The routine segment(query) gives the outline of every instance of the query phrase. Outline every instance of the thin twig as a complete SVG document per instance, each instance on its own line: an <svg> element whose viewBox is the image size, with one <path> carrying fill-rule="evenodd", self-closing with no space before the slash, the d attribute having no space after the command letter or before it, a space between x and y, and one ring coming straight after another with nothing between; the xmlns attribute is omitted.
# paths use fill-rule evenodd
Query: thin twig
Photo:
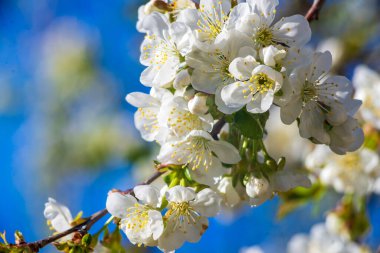
<svg viewBox="0 0 380 253"><path fill-rule="evenodd" d="M26 243L14 244L10 244L11 247L20 248L28 248L34 252L38 252L42 248L49 244L54 242L68 235L73 233L78 232L82 234L86 234L90 230L92 226L107 214L108 212L105 208L92 215L87 219L83 222L67 230L57 234L48 237L34 242ZM151 183L161 176L163 172L155 172L150 178L143 182L138 185L146 185ZM133 189L129 189L123 193L127 194L131 193Z"/></svg>
<svg viewBox="0 0 380 253"><path fill-rule="evenodd" d="M319 18L319 13L322 7L325 2L325 0L314 0L313 4L312 5L308 11L305 16L306 19L310 22L314 20L318 20Z"/></svg>
<svg viewBox="0 0 380 253"><path fill-rule="evenodd" d="M211 134L211 135L215 140L219 140L218 135L225 124L226 122L224 118L222 118L218 121L217 122L214 126L210 134Z"/></svg>

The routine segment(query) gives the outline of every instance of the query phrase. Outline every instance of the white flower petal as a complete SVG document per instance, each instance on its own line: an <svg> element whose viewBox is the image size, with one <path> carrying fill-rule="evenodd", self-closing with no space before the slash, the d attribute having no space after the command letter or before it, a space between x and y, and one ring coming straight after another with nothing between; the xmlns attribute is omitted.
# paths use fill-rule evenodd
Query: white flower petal
<svg viewBox="0 0 380 253"><path fill-rule="evenodd" d="M119 218L126 218L127 216L127 209L134 206L137 202L137 201L133 196L129 195L124 195L118 192L109 192L106 203L106 207L108 212L112 215Z"/></svg>
<svg viewBox="0 0 380 253"><path fill-rule="evenodd" d="M283 18L273 26L273 35L275 39L284 43L290 47L301 47L308 43L311 37L311 30L308 22L303 15L294 15L292 16Z"/></svg>
<svg viewBox="0 0 380 253"><path fill-rule="evenodd" d="M221 98L228 108L229 106L232 110L232 108L236 111L240 110L243 107L250 101L252 97L248 85L242 82L236 82L222 88L221 93Z"/></svg>
<svg viewBox="0 0 380 253"><path fill-rule="evenodd" d="M272 23L275 17L276 9L276 8L279 4L278 0L247 0L247 3L249 3L257 14L260 15L262 21L260 21L268 26Z"/></svg>
<svg viewBox="0 0 380 253"><path fill-rule="evenodd" d="M169 202L177 202L175 203L188 202L194 200L196 196L195 192L191 188L187 188L182 186L177 185L169 189L166 193L166 197Z"/></svg>
<svg viewBox="0 0 380 253"><path fill-rule="evenodd" d="M300 115L302 108L303 103L300 96L295 96L291 101L284 106L281 107L281 118L282 122L289 125L295 121Z"/></svg>
<svg viewBox="0 0 380 253"><path fill-rule="evenodd" d="M135 197L141 201L145 204L155 208L160 206L160 194L159 190L155 187L150 185L137 185L139 186L135 186L133 190L135 194Z"/></svg>
<svg viewBox="0 0 380 253"><path fill-rule="evenodd" d="M228 142L219 140L220 141L211 141L209 144L210 149L214 152L221 162L229 164L234 164L238 163L241 159L239 152L236 148L236 147L229 143Z"/></svg>
<svg viewBox="0 0 380 253"><path fill-rule="evenodd" d="M130 104L136 107L142 108L145 107L159 106L160 105L159 101L155 99L149 95L144 93L138 92L132 92L126 96L126 101Z"/></svg>
<svg viewBox="0 0 380 253"><path fill-rule="evenodd" d="M44 215L46 219L50 221L53 228L58 232L62 232L70 228L71 228L71 223L73 220L70 210L65 206L61 204L54 199L53 198L49 198L47 203L45 203Z"/></svg>
<svg viewBox="0 0 380 253"><path fill-rule="evenodd" d="M158 239L162 234L164 229L164 225L161 213L158 211L154 210L150 210L148 211L149 219L149 224L148 226L150 227L152 234L154 240L158 240Z"/></svg>
<svg viewBox="0 0 380 253"><path fill-rule="evenodd" d="M269 110L269 109L273 103L274 96L274 92L271 90L270 90L267 92L262 94L258 92L258 93L255 94L251 102L248 103L246 109L247 107L247 111L251 113L263 113Z"/></svg>
<svg viewBox="0 0 380 253"><path fill-rule="evenodd" d="M158 12L153 12L153 13L147 16L146 17L143 21L142 25L142 29L146 31L149 35L155 34L162 38L164 37L163 35L163 31L168 30L169 22L168 18L165 15Z"/></svg>
<svg viewBox="0 0 380 253"><path fill-rule="evenodd" d="M243 81L247 80L251 77L253 69L259 65L255 59L254 57L249 55L243 58L244 57L239 57L233 60L229 66L229 72L237 79Z"/></svg>
<svg viewBox="0 0 380 253"><path fill-rule="evenodd" d="M221 200L217 193L212 190L208 188L206 188L197 193L196 199L191 203L191 206L202 216L211 217L216 216L220 209L220 204Z"/></svg>
<svg viewBox="0 0 380 253"><path fill-rule="evenodd" d="M220 179L226 172L226 170L222 165L219 159L213 156L212 155L212 160L211 164L207 170L206 169L202 167L195 169L190 169L189 172L193 180L199 183L211 186L216 184Z"/></svg>
<svg viewBox="0 0 380 253"><path fill-rule="evenodd" d="M308 81L313 83L315 82L328 73L331 68L332 64L332 56L330 52L326 51L327 52L319 52L314 54L312 64L310 65L308 73L307 78Z"/></svg>

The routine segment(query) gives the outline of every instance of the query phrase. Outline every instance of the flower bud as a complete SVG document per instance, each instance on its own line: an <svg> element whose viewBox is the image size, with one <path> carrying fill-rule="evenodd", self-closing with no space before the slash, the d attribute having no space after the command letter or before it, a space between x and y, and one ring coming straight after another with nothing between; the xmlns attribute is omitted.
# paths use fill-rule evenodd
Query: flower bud
<svg viewBox="0 0 380 253"><path fill-rule="evenodd" d="M270 187L268 180L264 178L261 178L251 177L247 184L246 185L246 191L248 196L252 198L258 198L264 195L267 195L268 192Z"/></svg>
<svg viewBox="0 0 380 253"><path fill-rule="evenodd" d="M200 93L196 93L198 94L195 94L194 98L189 101L188 106L191 113L199 115L203 115L207 113L209 109L207 105L207 100L208 96L204 94Z"/></svg>

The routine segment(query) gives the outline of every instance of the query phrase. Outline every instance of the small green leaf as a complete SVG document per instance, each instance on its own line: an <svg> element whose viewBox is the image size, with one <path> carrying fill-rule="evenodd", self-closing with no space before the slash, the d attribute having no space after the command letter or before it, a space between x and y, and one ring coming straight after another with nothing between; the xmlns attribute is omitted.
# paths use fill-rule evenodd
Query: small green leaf
<svg viewBox="0 0 380 253"><path fill-rule="evenodd" d="M256 139L262 139L264 135L264 130L262 126L260 121L260 117L247 112L245 109L243 109L236 113L235 116L234 120L234 124L240 131L244 136L249 138Z"/></svg>
<svg viewBox="0 0 380 253"><path fill-rule="evenodd" d="M6 232L5 231L2 233L0 233L0 237L3 241L5 245L6 244L7 246L8 243L6 239Z"/></svg>
<svg viewBox="0 0 380 253"><path fill-rule="evenodd" d="M90 234L86 234L82 239L82 241L81 241L83 245L87 247L90 246L92 240L92 236Z"/></svg>

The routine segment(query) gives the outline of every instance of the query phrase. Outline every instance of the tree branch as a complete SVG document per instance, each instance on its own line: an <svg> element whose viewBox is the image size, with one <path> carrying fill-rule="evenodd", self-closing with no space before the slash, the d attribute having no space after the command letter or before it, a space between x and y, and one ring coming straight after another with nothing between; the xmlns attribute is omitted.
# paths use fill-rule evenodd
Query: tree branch
<svg viewBox="0 0 380 253"><path fill-rule="evenodd" d="M218 135L225 124L226 122L224 118L222 118L218 121L217 122L214 126L210 134L211 134L211 135L215 140L219 140Z"/></svg>
<svg viewBox="0 0 380 253"><path fill-rule="evenodd" d="M87 233L95 223L105 216L109 212L105 209L99 211L92 215L83 222L65 231L34 242L27 243L25 242L18 244L10 244L10 247L21 248L28 248L34 252L39 252L39 250L47 245L56 241L70 234L78 232L83 235ZM153 182L164 173L158 171L145 181L138 185L145 185L149 184ZM122 192L126 194L130 194L133 190L132 188Z"/></svg>
<svg viewBox="0 0 380 253"><path fill-rule="evenodd" d="M39 252L39 250L48 245L70 234L75 233L79 233L83 235L87 233L95 223L105 216L108 212L105 208L95 213L88 218L83 222L65 231L34 242L29 242L31 243L24 242L17 244L9 244L10 247L17 248L28 248L34 252ZM157 171L150 177L145 181L137 185L149 185L161 176L164 172L160 171L160 167L164 167L167 165L157 166ZM214 139L218 139L218 135L225 123L227 122L222 118L215 124L213 130L212 128L211 134ZM131 194L133 190L133 187L125 191L122 191L123 194Z"/></svg>
<svg viewBox="0 0 380 253"><path fill-rule="evenodd" d="M319 13L322 7L325 2L325 0L314 0L313 4L312 5L308 11L305 16L306 19L310 22L314 20L318 20L319 18Z"/></svg>

